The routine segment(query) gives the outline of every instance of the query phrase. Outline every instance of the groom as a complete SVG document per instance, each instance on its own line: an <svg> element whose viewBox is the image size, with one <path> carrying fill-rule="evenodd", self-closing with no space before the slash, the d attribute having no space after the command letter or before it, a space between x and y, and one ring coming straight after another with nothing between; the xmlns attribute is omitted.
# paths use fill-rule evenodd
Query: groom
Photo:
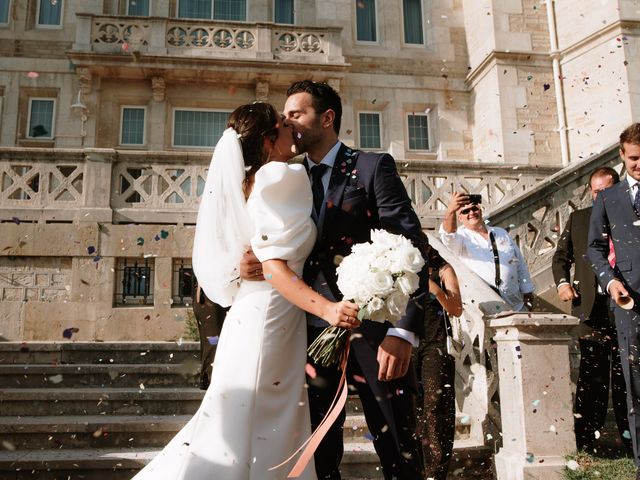
<svg viewBox="0 0 640 480"><path fill-rule="evenodd" d="M339 95L327 84L306 80L293 84L288 90L284 112L286 123L292 126L298 151L305 153L305 162L309 171L314 199L313 217L318 227L318 240L305 266L304 280L321 294L333 300L340 300L342 296L336 284L336 267L340 258L349 254L353 244L369 241L371 230L381 228L408 238L426 255L428 241L396 169L394 159L387 153L367 153L350 149L339 140L342 107ZM393 329L390 323L364 322L354 332L347 368L347 380L357 390L381 465L385 479L417 480L423 478L419 442L415 437L415 414L414 403L415 379L409 366L413 346L417 345L424 329L424 312L422 307L427 293L427 265L420 275L420 287L409 304L405 315ZM315 375L308 378L312 425L314 430L323 419L337 390L341 372L334 367L328 368L312 364ZM345 415L344 410L314 454L318 479L340 479L339 465L343 454L343 426ZM312 343L329 323L308 314L308 342Z"/></svg>

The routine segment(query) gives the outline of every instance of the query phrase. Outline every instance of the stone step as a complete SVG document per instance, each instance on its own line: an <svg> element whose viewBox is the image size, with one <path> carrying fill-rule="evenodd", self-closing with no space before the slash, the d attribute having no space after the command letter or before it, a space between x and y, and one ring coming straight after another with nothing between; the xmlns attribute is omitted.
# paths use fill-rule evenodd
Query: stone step
<svg viewBox="0 0 640 480"><path fill-rule="evenodd" d="M143 390L139 388L70 388L30 389L0 389L0 411L6 416L105 415L189 415L195 413L201 402L205 392L195 388L152 388Z"/></svg>
<svg viewBox="0 0 640 480"><path fill-rule="evenodd" d="M26 450L0 451L0 478L39 479L55 479L114 480L129 479L158 453L160 449L139 448L121 449L102 449L86 450ZM352 448L346 448L341 469L345 480L374 479L381 479L376 454L372 447L366 444L354 444Z"/></svg>
<svg viewBox="0 0 640 480"><path fill-rule="evenodd" d="M23 365L0 365L0 385L6 388L22 388L111 387L115 388L138 387L143 384L144 388L167 387L196 387L200 364L195 362L188 361L181 364L95 364Z"/></svg>
<svg viewBox="0 0 640 480"><path fill-rule="evenodd" d="M29 450L53 448L59 449L130 448L161 448L191 419L192 415L140 416L126 416L89 415L73 416L63 416L13 417L0 417L0 441L7 447L22 450Z"/></svg>
<svg viewBox="0 0 640 480"><path fill-rule="evenodd" d="M37 450L8 450L0 451L0 479L37 480L130 480L132 476L158 453L161 449L141 448L113 449L102 448L98 449L76 450L72 449L64 450L53 449ZM345 453L341 466L341 470L344 480L377 480L382 479L378 458L371 442L345 444ZM448 479L490 480L494 478L491 467L491 451L487 447L455 448Z"/></svg>
<svg viewBox="0 0 640 480"><path fill-rule="evenodd" d="M190 360L200 361L200 347L198 342L183 342L179 344L175 342L70 342L0 342L0 364L76 364L103 363L107 364L160 363L178 364Z"/></svg>

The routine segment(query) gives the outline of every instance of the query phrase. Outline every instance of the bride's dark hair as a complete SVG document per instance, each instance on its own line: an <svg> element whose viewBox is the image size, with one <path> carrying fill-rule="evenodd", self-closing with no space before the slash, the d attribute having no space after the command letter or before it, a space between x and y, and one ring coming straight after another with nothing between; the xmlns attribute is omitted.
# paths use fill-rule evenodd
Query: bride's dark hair
<svg viewBox="0 0 640 480"><path fill-rule="evenodd" d="M233 128L238 134L242 149L245 166L247 168L246 177L248 179L255 175L258 169L268 161L268 155L264 153L263 145L265 136L275 143L278 133L277 125L280 119L276 110L271 104L260 102L243 105L237 108L230 114L226 128Z"/></svg>

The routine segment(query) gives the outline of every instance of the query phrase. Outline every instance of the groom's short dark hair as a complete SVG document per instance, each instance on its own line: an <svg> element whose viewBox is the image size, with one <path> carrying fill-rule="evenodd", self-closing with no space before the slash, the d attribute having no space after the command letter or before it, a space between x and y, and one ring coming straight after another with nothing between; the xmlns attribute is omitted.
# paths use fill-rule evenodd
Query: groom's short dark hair
<svg viewBox="0 0 640 480"><path fill-rule="evenodd" d="M287 97L299 93L309 93L312 98L312 104L316 113L323 113L330 109L334 111L335 115L333 126L335 133L339 134L341 123L342 110L341 99L338 93L329 85L323 82L315 82L311 80L304 80L293 83L287 91Z"/></svg>

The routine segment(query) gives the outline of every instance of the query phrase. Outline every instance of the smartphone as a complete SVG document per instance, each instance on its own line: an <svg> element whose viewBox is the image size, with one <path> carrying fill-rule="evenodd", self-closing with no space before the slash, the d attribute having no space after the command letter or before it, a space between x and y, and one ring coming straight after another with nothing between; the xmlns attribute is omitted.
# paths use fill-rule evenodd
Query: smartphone
<svg viewBox="0 0 640 480"><path fill-rule="evenodd" d="M481 204L482 200L482 198L480 194L469 194L469 202L474 205Z"/></svg>

